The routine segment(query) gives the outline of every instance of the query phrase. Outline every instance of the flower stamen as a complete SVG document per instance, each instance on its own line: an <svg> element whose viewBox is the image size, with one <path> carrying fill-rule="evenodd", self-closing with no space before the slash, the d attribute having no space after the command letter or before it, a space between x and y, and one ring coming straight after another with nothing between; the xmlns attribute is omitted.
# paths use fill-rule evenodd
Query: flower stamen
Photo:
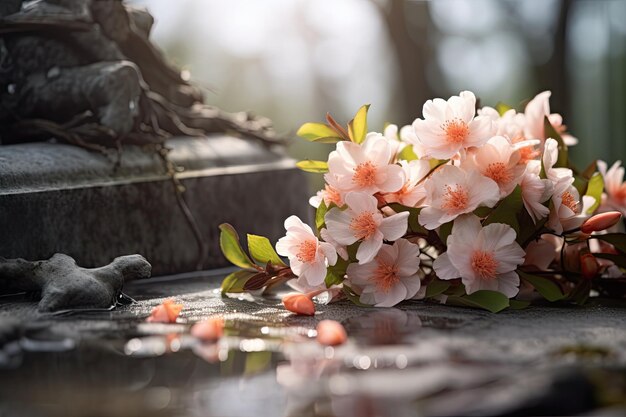
<svg viewBox="0 0 626 417"><path fill-rule="evenodd" d="M360 187L368 187L374 185L376 182L376 174L377 170L375 165L369 161L357 165L354 169L354 175L352 181Z"/></svg>
<svg viewBox="0 0 626 417"><path fill-rule="evenodd" d="M470 132L468 124L458 118L447 120L442 126L441 126L445 133L447 142L453 144L460 144L464 142L468 137Z"/></svg>
<svg viewBox="0 0 626 417"><path fill-rule="evenodd" d="M444 195L444 201L441 207L445 210L450 214L456 213L464 210L468 207L469 199L468 192L460 185L456 184L455 189L448 185L446 187L446 191Z"/></svg>
<svg viewBox="0 0 626 417"><path fill-rule="evenodd" d="M574 197L570 192L566 191L561 196L563 206L564 205L574 212L577 212L578 204Z"/></svg>
<svg viewBox="0 0 626 417"><path fill-rule="evenodd" d="M497 184L501 186L508 183L514 178L504 163L500 162L493 162L495 163L490 163L484 173L484 175L494 180Z"/></svg>
<svg viewBox="0 0 626 417"><path fill-rule="evenodd" d="M486 279L490 280L495 278L498 265L498 262L495 258L492 252L488 252L477 250L472 254L471 259L471 266L475 273L481 277L482 279Z"/></svg>
<svg viewBox="0 0 626 417"><path fill-rule="evenodd" d="M363 212L356 217L351 220L350 227L353 231L355 236L360 240L370 238L376 231L378 226L375 221L371 212Z"/></svg>
<svg viewBox="0 0 626 417"><path fill-rule="evenodd" d="M391 288L399 282L398 269L395 265L391 265L378 261L378 266L375 271L374 274L375 279L377 288L381 291L385 293L389 292Z"/></svg>
<svg viewBox="0 0 626 417"><path fill-rule="evenodd" d="M316 260L317 252L317 245L315 241L311 240L304 240L298 247L298 251L296 255L298 260L304 263L310 263Z"/></svg>

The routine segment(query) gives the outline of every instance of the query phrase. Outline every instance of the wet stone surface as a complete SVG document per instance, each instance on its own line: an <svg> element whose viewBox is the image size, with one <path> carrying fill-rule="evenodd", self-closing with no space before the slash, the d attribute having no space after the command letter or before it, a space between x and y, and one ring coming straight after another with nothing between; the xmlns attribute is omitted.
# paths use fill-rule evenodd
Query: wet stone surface
<svg viewBox="0 0 626 417"><path fill-rule="evenodd" d="M36 303L21 295L0 298L0 416L341 416L548 415L624 415L626 411L626 307L597 302L584 308L536 307L494 315L483 311L411 302L392 309L364 309L345 303L318 306L316 317L296 317L282 309L279 298L222 298L217 288L222 276L213 274L132 282L124 291L138 302L113 311L87 310L76 313L40 314ZM315 325L324 318L341 321L349 334L349 343L335 348L321 347L315 340ZM208 317L224 317L226 325L225 336L217 343L201 343L188 334L192 323ZM145 323L150 310L168 297L185 306L176 324Z"/></svg>

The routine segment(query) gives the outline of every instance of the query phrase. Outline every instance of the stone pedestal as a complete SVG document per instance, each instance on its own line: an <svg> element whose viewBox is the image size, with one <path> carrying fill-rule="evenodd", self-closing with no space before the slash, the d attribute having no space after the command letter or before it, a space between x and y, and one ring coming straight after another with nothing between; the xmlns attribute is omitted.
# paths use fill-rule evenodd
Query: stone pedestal
<svg viewBox="0 0 626 417"><path fill-rule="evenodd" d="M46 259L56 252L65 253L75 258L84 267L104 265L119 255L138 253L143 255L152 263L154 276L222 266L227 264L219 249L219 223L230 222L242 233L262 234L274 241L283 234L282 222L293 213L306 220L312 213L307 205L309 191L305 175L295 168L293 161L256 143L233 137L212 136L205 138L175 138L166 143L172 149L168 158L185 170L176 175L186 189L184 198L208 247L202 265L198 265L199 249L193 232L178 204L173 182L167 174L162 160L152 152L136 147L124 148L120 167L115 167L115 159L79 148L60 144L38 143L0 147L0 255L9 258Z"/></svg>

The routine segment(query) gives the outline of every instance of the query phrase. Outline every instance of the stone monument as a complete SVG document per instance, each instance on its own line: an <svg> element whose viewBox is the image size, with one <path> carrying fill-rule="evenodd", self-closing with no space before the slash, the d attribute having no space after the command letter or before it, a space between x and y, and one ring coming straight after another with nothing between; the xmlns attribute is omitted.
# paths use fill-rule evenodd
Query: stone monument
<svg viewBox="0 0 626 417"><path fill-rule="evenodd" d="M45 0L34 2L7 0L0 5L0 206L0 255L7 258L48 259L55 253L66 253L84 267L102 266L121 255L140 253L148 259L155 275L178 273L225 265L218 246L218 224L229 221L242 230L278 238L282 230L282 219L293 213L307 218L305 178L285 155L268 119L247 113L227 113L205 104L200 90L181 77L149 40L153 19L147 11L133 8L119 0Z"/></svg>

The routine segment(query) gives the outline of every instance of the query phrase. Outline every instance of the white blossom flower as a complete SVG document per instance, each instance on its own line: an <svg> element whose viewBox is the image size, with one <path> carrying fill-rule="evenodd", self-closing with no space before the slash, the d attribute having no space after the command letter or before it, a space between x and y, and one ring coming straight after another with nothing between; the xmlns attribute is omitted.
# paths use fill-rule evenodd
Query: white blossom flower
<svg viewBox="0 0 626 417"><path fill-rule="evenodd" d="M389 140L379 134L367 135L366 140L360 145L352 142L342 141L337 144L336 150L330 153L328 163L329 173L335 176L336 182L336 188L342 191L358 191L373 194L377 192L393 192L399 190L405 182L403 170L400 166L389 162L395 157L394 149Z"/></svg>
<svg viewBox="0 0 626 417"><path fill-rule="evenodd" d="M542 159L546 176L550 180L555 184L563 180L574 182L573 173L571 169L562 167L558 168L554 168L558 158L558 144L556 140L549 137L545 142L543 155Z"/></svg>
<svg viewBox="0 0 626 417"><path fill-rule="evenodd" d="M316 208L320 207L321 201L324 201L327 207L334 203L336 205L340 207L344 205L344 196L345 192L339 190L337 182L336 176L329 173L324 174L325 188L317 192L317 194L309 199L309 204Z"/></svg>
<svg viewBox="0 0 626 417"><path fill-rule="evenodd" d="M476 99L473 93L464 90L459 96L453 96L447 101L439 98L427 101L423 107L423 119L416 119L413 124L416 135L428 157L443 159L451 158L458 152L466 148L480 146L486 142L494 134L493 123L489 117L479 116L475 117L475 107Z"/></svg>
<svg viewBox="0 0 626 417"><path fill-rule="evenodd" d="M322 228L320 231L320 235L322 239L326 242L331 244L335 249L337 253L342 259L347 260L349 259L349 254L348 254L346 246L338 243L332 236L329 232L327 228Z"/></svg>
<svg viewBox="0 0 626 417"><path fill-rule="evenodd" d="M553 193L554 185L549 179L541 179L540 176L541 165L539 161L534 160L529 162L521 182L522 196L524 206L535 224L540 220L549 216L549 209L543 203L550 199Z"/></svg>
<svg viewBox="0 0 626 417"><path fill-rule="evenodd" d="M519 291L519 277L515 271L518 265L523 264L525 252L515 241L517 233L507 224L495 223L482 227L479 218L473 215L464 215L456 219L451 233L447 240L447 251L439 256L432 265L438 277L445 280L461 278L468 295L480 290L490 290L500 292L510 298L514 297Z"/></svg>
<svg viewBox="0 0 626 417"><path fill-rule="evenodd" d="M559 234L580 227L585 220L591 215L586 213L595 203L595 198L586 195L581 199L578 191L572 184L573 180L564 179L554 185L554 192L552 196L552 204L547 222L547 226Z"/></svg>
<svg viewBox="0 0 626 417"><path fill-rule="evenodd" d="M572 146L577 144L578 140L565 132L566 126L562 124L562 118L560 114L555 113L551 114L550 109L549 99L551 95L551 91L545 91L540 93L527 103L524 113L526 118L526 123L525 134L528 139L538 139L543 140L545 137L544 118L547 116L550 122L561 137L567 146Z"/></svg>
<svg viewBox="0 0 626 417"><path fill-rule="evenodd" d="M606 192L603 196L601 211L605 211L616 210L621 212L626 217L626 182L624 182L624 168L621 164L621 160L616 162L607 171L607 163L598 159L597 163L598 169L603 177L604 181L604 187Z"/></svg>
<svg viewBox="0 0 626 417"><path fill-rule="evenodd" d="M405 174L406 181L402 188L396 192L383 194L384 200L389 203L399 203L405 206L412 207L418 207L424 200L426 196L426 190L424 186L423 180L430 171L430 163L426 160L415 160L408 162L403 160L399 162Z"/></svg>
<svg viewBox="0 0 626 417"><path fill-rule="evenodd" d="M420 251L418 246L405 239L398 239L391 245L383 245L371 262L363 264L350 264L347 269L347 278L350 283L355 283L355 287L360 289L360 302L367 304L374 305L378 307L390 307L406 299L410 299L416 295L421 285L420 277L418 273L420 262L419 255Z"/></svg>
<svg viewBox="0 0 626 417"><path fill-rule="evenodd" d="M518 164L521 156L519 151L515 149L509 140L502 136L493 136L487 143L470 154L465 163L473 168L478 170L481 174L495 181L499 188L501 198L509 195L520 181L526 166Z"/></svg>
<svg viewBox="0 0 626 417"><path fill-rule="evenodd" d="M462 214L471 212L480 206L492 207L500 200L500 191L496 182L484 176L476 170L465 171L458 167L450 165L445 165L435 171L429 179L424 182L427 193L427 206L422 208L417 221L426 228L432 230L454 219Z"/></svg>
<svg viewBox="0 0 626 417"><path fill-rule="evenodd" d="M526 123L526 118L524 113L518 113L513 109L508 110L501 115L499 113L496 109L486 106L478 110L478 115L488 117L493 121L495 130L494 135L499 136L504 136L508 138L513 142L525 139L524 130Z"/></svg>
<svg viewBox="0 0 626 417"><path fill-rule="evenodd" d="M320 242L309 226L305 224L296 216L292 215L285 220L284 224L287 234L277 242L276 247L278 254L289 258L290 266L293 273L299 277L298 281L305 281L300 284L306 287L317 287L324 283L327 272L327 266L336 264L337 258L337 254L334 247L330 243Z"/></svg>
<svg viewBox="0 0 626 417"><path fill-rule="evenodd" d="M326 213L325 220L328 231L336 242L342 245L350 245L361 240L356 256L360 264L370 262L376 255L383 243L383 239L391 241L398 239L404 235L408 227L408 211L384 217L378 209L376 198L365 193L351 192L345 196L347 207L344 211L334 207Z"/></svg>

